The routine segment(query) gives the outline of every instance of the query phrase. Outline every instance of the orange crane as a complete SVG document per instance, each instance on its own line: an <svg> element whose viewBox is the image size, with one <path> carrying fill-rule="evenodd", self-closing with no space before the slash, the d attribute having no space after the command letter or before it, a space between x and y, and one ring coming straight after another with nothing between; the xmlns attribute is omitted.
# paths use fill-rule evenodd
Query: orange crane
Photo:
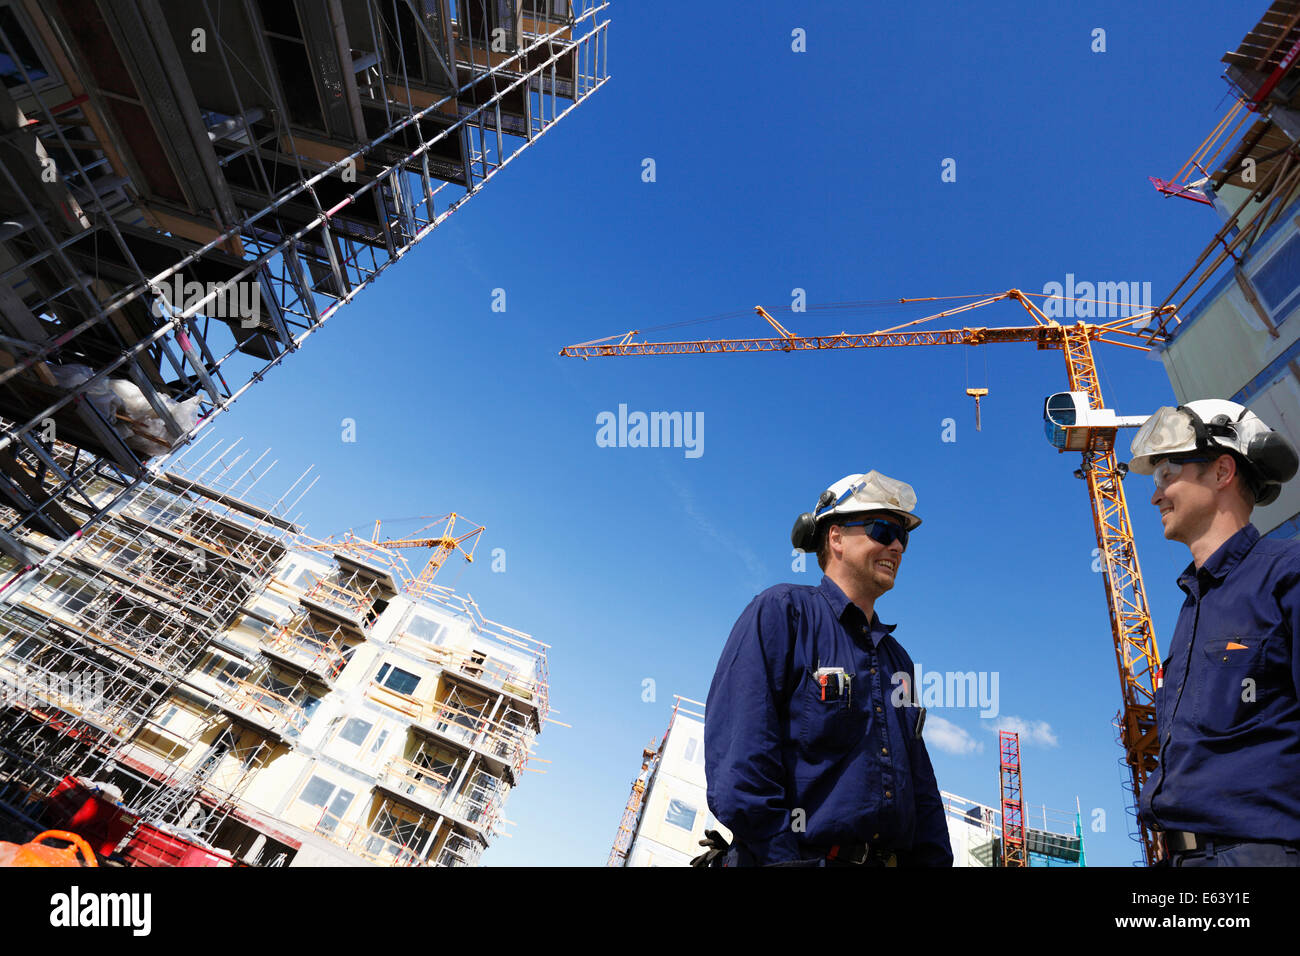
<svg viewBox="0 0 1300 956"><path fill-rule="evenodd" d="M433 518L409 537L379 541L381 519L376 519L370 541L362 539L349 532L339 541L328 539L318 544L306 546L305 550L324 551L339 551L376 556L384 563L391 563L391 555L384 553L402 549L423 548L434 549L418 576L407 575L406 591L418 594L431 584L438 571L449 557L458 552L463 556L467 563L472 563L474 550L484 527L473 526L459 534L455 534L456 521L463 517L453 512ZM433 536L418 536L423 532L438 527Z"/></svg>
<svg viewBox="0 0 1300 956"><path fill-rule="evenodd" d="M1126 781L1133 803L1158 760L1154 697L1159 657L1122 482L1127 469L1114 455L1117 428L1138 424L1142 419L1119 419L1104 406L1091 344L1098 341L1143 351L1165 338L1165 315L1178 320L1171 305L1134 313L1115 321L1060 324L1029 299L1061 299L1065 297L1025 293L1015 289L995 295L942 297L975 300L895 327L874 332L802 337L789 331L760 306L754 310L772 326L778 337L664 342L636 341L637 330L564 348L559 355L586 359L594 357L897 347L932 345L980 345L992 343L1034 343L1039 350L1060 350L1065 356L1070 391L1049 397L1044 412L1049 438L1060 451L1080 451L1083 465L1074 474L1087 480L1121 687L1122 706L1114 720L1131 779ZM1008 300L1016 302L1029 314L1032 324L1014 327L919 330L914 326ZM1155 834L1136 819L1146 864L1161 860L1164 852ZM938 302L940 297L897 300L902 303ZM1133 328L1155 324L1161 331L1133 332Z"/></svg>

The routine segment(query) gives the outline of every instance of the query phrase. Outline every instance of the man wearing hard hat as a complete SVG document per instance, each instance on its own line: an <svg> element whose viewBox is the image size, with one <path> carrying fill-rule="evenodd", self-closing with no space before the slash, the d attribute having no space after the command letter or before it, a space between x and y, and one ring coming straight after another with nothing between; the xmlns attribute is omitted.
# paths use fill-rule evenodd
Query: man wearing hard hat
<svg viewBox="0 0 1300 956"><path fill-rule="evenodd" d="M713 833L712 851L697 859L697 865L788 865L951 866L953 860L941 799L922 736L924 709L910 705L915 693L895 694L899 678L914 688L914 662L875 613L875 601L892 588L912 532L921 524L912 487L873 471L846 477L821 494L815 511L798 517L791 541L801 551L817 553L824 576L819 586L776 585L756 596L737 621L725 645L708 695L705 746L709 808L735 835L730 849Z"/></svg>
<svg viewBox="0 0 1300 956"><path fill-rule="evenodd" d="M1141 428L1132 443L1131 471L1155 477L1152 502L1159 510L1165 537L1188 546L1192 560L1177 581L1186 597L1156 683L1155 700L1160 762L1143 787L1139 808L1145 824L1163 832L1167 860L1174 866L1300 866L1300 542L1262 538L1250 520L1253 507L1271 503L1297 471L1297 452L1290 442L1243 406L1226 400L1202 400L1159 409Z"/></svg>

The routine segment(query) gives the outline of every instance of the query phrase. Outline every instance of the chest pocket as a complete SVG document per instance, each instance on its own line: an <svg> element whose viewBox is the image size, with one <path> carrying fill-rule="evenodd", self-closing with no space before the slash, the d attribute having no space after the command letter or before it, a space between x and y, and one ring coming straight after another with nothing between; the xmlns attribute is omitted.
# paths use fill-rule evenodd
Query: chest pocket
<svg viewBox="0 0 1300 956"><path fill-rule="evenodd" d="M800 727L799 738L801 747L805 753L812 756L832 754L847 751L865 735L865 718L861 711L858 696L866 690L858 686L853 674L848 674L850 691L840 699L822 700L822 690L813 672L806 670L802 688L797 694Z"/></svg>
<svg viewBox="0 0 1300 956"><path fill-rule="evenodd" d="M1201 673L1197 682L1196 721L1201 731L1209 735L1224 735L1242 730L1263 713L1261 702L1269 691L1266 663L1269 641L1263 636L1241 636L1205 642L1198 656L1194 655Z"/></svg>

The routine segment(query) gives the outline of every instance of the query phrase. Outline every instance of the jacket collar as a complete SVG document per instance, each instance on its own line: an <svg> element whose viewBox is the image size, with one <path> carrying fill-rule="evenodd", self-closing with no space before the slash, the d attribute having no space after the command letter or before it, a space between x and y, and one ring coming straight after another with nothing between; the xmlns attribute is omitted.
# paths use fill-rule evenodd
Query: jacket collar
<svg viewBox="0 0 1300 956"><path fill-rule="evenodd" d="M1178 579L1178 584L1185 592L1190 593L1191 582L1196 579L1208 582L1218 582L1223 580L1244 558L1260 539L1260 534L1252 523L1248 523L1225 542L1198 570L1193 562L1186 567Z"/></svg>
<svg viewBox="0 0 1300 956"><path fill-rule="evenodd" d="M819 589L825 597L838 620L852 633L866 618L864 611L851 601L837 583L824 574ZM874 612L868 624L873 645L877 645L884 636L893 633L897 624L882 624Z"/></svg>

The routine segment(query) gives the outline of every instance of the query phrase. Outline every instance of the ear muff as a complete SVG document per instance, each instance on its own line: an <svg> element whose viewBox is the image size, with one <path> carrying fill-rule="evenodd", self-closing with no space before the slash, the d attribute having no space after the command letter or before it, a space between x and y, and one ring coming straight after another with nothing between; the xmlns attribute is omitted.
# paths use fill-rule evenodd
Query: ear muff
<svg viewBox="0 0 1300 956"><path fill-rule="evenodd" d="M1234 454L1260 506L1270 504L1280 496L1281 484L1291 480L1300 468L1300 457L1289 439L1280 432L1270 429L1254 436L1245 448ZM1186 411L1191 419L1199 449L1212 453L1229 450L1213 440L1216 436L1238 438L1237 426L1224 414L1217 415L1208 423L1203 422L1195 411L1185 406L1179 406L1180 410ZM1249 413L1244 408L1239 419Z"/></svg>
<svg viewBox="0 0 1300 956"><path fill-rule="evenodd" d="M1247 458L1263 479L1268 482L1282 483L1291 480L1300 468L1300 459L1294 446L1284 435L1275 431L1270 431L1252 438L1247 451Z"/></svg>
<svg viewBox="0 0 1300 956"><path fill-rule="evenodd" d="M1275 501L1280 495L1281 489L1281 485L1276 483L1269 483L1261 486L1260 490L1256 494L1256 503L1260 506L1265 506Z"/></svg>
<svg viewBox="0 0 1300 956"><path fill-rule="evenodd" d="M816 550L816 522L813 513L802 513L795 521L791 534L791 541L794 548L804 552L811 553Z"/></svg>
<svg viewBox="0 0 1300 956"><path fill-rule="evenodd" d="M828 489L820 495L816 508L816 512L810 513L803 513L796 518L791 534L791 540L793 547L807 553L814 553L816 549L816 541L817 523L816 514L835 502L835 493Z"/></svg>

